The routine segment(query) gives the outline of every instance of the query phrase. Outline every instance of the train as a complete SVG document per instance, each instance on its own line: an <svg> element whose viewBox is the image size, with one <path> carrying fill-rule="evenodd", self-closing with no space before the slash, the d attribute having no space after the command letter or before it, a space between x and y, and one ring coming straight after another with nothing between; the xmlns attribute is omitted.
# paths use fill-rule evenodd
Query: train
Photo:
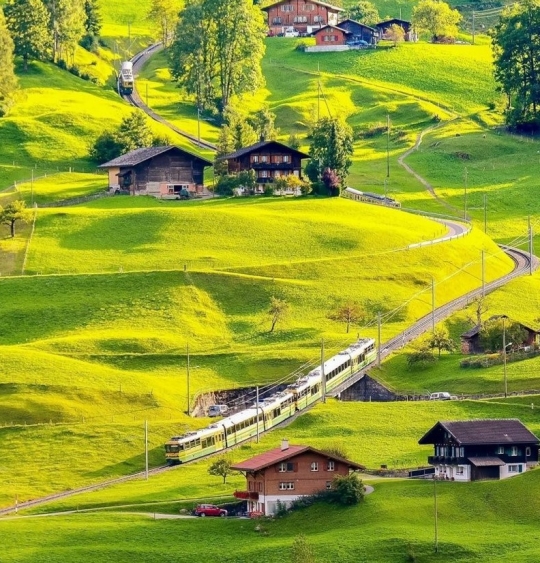
<svg viewBox="0 0 540 563"><path fill-rule="evenodd" d="M359 201L391 207L397 208L401 208L401 203L393 199L386 196L370 192L363 192L350 187L348 187L343 190L342 195L344 198L351 199L355 201Z"/></svg>
<svg viewBox="0 0 540 563"><path fill-rule="evenodd" d="M375 360L376 356L375 340L369 338L361 338L323 363L323 370L320 365L298 379L283 390L265 398L247 409L222 419L205 428L178 436L173 436L165 445L165 456L169 464L185 463L231 447L253 437L259 432L265 432L310 406L322 397L323 372L326 385L326 393L336 388L350 376Z"/></svg>
<svg viewBox="0 0 540 563"><path fill-rule="evenodd" d="M121 95L132 95L134 87L133 64L131 61L123 61L121 67L119 77L119 91Z"/></svg>

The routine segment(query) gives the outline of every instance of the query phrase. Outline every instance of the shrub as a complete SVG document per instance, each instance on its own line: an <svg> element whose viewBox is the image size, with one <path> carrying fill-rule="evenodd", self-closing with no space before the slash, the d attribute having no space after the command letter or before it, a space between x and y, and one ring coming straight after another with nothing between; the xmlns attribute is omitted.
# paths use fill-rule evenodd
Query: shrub
<svg viewBox="0 0 540 563"><path fill-rule="evenodd" d="M296 42L295 50L303 52L305 52L306 48L309 47L310 43L305 40L302 39Z"/></svg>
<svg viewBox="0 0 540 563"><path fill-rule="evenodd" d="M334 502L347 506L357 504L364 499L364 485L357 473L351 473L348 475L343 476L339 475L334 478L331 491L329 491L331 498Z"/></svg>

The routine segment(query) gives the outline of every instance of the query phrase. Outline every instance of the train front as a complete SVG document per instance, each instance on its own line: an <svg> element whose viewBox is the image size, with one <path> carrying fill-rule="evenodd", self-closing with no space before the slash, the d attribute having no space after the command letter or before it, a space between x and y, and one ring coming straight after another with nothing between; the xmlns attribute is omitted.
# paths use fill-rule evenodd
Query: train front
<svg viewBox="0 0 540 563"><path fill-rule="evenodd" d="M165 445L165 456L168 463L172 464L176 464L180 463L179 454L181 450L181 447L178 441L182 438L179 436L175 436L170 439Z"/></svg>

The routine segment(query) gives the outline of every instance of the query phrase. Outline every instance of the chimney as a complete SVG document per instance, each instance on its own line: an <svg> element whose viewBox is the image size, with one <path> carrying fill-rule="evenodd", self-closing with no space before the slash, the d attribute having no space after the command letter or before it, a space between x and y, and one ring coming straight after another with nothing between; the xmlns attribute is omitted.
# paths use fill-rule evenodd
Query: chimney
<svg viewBox="0 0 540 563"><path fill-rule="evenodd" d="M281 443L281 451L284 451L289 449L289 443L287 439L283 439Z"/></svg>

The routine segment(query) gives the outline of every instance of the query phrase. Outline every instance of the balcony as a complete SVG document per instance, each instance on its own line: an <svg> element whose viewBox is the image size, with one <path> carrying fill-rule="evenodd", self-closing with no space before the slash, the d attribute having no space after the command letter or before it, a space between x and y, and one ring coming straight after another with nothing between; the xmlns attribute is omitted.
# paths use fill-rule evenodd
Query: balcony
<svg viewBox="0 0 540 563"><path fill-rule="evenodd" d="M441 456L428 456L428 464L433 465L444 464L451 465L455 465L467 463L467 458L463 457Z"/></svg>
<svg viewBox="0 0 540 563"><path fill-rule="evenodd" d="M301 169L300 165L295 165L291 162L272 163L270 162L251 162L250 165L252 169L257 170L261 169L265 170L288 170Z"/></svg>
<svg viewBox="0 0 540 563"><path fill-rule="evenodd" d="M258 492L248 491L235 491L233 494L234 497L239 499L246 500L258 500L259 498L259 494Z"/></svg>

